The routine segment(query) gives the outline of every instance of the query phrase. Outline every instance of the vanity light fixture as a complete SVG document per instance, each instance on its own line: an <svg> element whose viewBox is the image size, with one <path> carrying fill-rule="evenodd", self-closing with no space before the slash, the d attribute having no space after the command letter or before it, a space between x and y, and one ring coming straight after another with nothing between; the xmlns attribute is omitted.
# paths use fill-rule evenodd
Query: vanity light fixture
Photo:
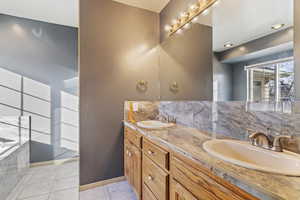
<svg viewBox="0 0 300 200"><path fill-rule="evenodd" d="M190 22L196 23L198 17L200 14L207 15L209 12L209 8L212 6L217 5L219 0L198 0L198 2L197 3L190 6L188 10L189 11L182 12L178 18L173 20L172 19L172 24L170 29L166 30L168 32L169 36L173 35L175 33L180 33L182 32L182 28L186 28L190 26Z"/></svg>
<svg viewBox="0 0 300 200"><path fill-rule="evenodd" d="M225 44L224 47L229 48L233 46L233 45L234 44L229 42Z"/></svg>
<svg viewBox="0 0 300 200"><path fill-rule="evenodd" d="M285 26L285 24L275 24L270 27L274 30L278 30Z"/></svg>

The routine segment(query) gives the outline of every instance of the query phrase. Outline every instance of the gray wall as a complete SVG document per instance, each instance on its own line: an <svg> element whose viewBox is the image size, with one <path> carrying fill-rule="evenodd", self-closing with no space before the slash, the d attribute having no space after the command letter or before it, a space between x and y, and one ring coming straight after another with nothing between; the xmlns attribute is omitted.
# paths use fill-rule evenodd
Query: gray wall
<svg viewBox="0 0 300 200"><path fill-rule="evenodd" d="M63 157L63 153L68 153L67 157L75 155L62 149L57 141L60 137L60 132L57 123L60 119L55 115L55 111L60 108L60 91L66 91L70 93L77 94L77 87L66 88L63 81L67 79L73 78L78 76L77 69L77 29L69 27L40 22L21 18L14 17L0 14L0 67L21 75L48 85L51 87L51 130L51 145L37 142L32 142L31 147L31 162L37 162L46 161Z"/></svg>
<svg viewBox="0 0 300 200"><path fill-rule="evenodd" d="M294 15L294 32L295 30L294 39L294 49L295 71L296 82L295 86L296 92L296 96L299 101L300 99L300 33L300 2L299 0L295 0L294 3L294 10L295 8Z"/></svg>
<svg viewBox="0 0 300 200"><path fill-rule="evenodd" d="M154 100L159 98L158 50L156 48L159 42L159 15L156 13L132 7L109 0L81 0L80 5L81 10L80 25L80 119L80 183L81 185L116 177L123 176L123 132L122 128L123 110L123 105L125 100ZM148 90L145 92L140 92L136 90L136 84L138 80L144 80L148 81Z"/></svg>
<svg viewBox="0 0 300 200"><path fill-rule="evenodd" d="M232 87L233 83L232 84L233 74L233 70L231 66L232 65L221 63L215 55L214 53L213 55L213 92L214 98L213 96L214 101L231 101L232 99L232 95L233 91Z"/></svg>
<svg viewBox="0 0 300 200"><path fill-rule="evenodd" d="M87 1L81 0L80 5L81 10L80 27L80 144L80 185L87 184L116 177L123 176L123 129L122 125L123 115L123 105L125 100L156 100L160 99L169 100L175 99L198 100L212 100L212 65L211 52L212 41L206 38L211 37L211 28L198 25L181 36L171 38L160 45L159 41L160 31L159 23L160 19L159 14L145 10L132 7L109 0L93 0ZM177 80L181 91L175 94L169 91L169 83ZM146 91L137 90L136 84L140 80L148 81L148 87ZM187 36L200 34L194 37Z"/></svg>
<svg viewBox="0 0 300 200"><path fill-rule="evenodd" d="M212 88L213 88L212 63L212 28L208 26L197 24L193 24L191 28L182 34L173 36L165 40L160 46L159 60L160 70L160 82L161 100L212 100L213 93ZM178 83L179 89L175 92L170 90L170 85L175 81Z"/></svg>

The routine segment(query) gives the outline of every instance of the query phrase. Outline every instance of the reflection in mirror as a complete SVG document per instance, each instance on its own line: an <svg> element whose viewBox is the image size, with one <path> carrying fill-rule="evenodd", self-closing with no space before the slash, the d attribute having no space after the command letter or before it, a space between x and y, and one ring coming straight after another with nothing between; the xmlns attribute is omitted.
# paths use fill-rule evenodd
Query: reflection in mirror
<svg viewBox="0 0 300 200"><path fill-rule="evenodd" d="M293 58L287 58L260 64L258 65L246 66L245 69L247 72L247 100L250 101L292 101L295 99L294 80L294 63Z"/></svg>
<svg viewBox="0 0 300 200"><path fill-rule="evenodd" d="M293 49L293 0L288 0L284 1L280 0L228 0L224 1L220 0L218 6L213 8L211 12L213 32L213 49L214 101L246 101L291 101L295 99Z"/></svg>

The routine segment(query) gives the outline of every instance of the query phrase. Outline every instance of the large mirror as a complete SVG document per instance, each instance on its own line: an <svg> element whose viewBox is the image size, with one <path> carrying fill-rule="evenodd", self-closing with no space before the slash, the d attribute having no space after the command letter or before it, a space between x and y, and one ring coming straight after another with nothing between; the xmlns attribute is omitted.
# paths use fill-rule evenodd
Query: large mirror
<svg viewBox="0 0 300 200"><path fill-rule="evenodd" d="M214 91L214 97L216 101L238 100L261 101L272 101L291 100L295 99L294 80L293 45L293 0L224 0L212 9L213 49L215 58L214 67L215 76L214 81L215 90Z"/></svg>
<svg viewBox="0 0 300 200"><path fill-rule="evenodd" d="M189 24L185 26L170 37L166 36L161 44L161 50L160 63L163 76L161 89L168 89L164 81L168 81L169 85L178 81L180 94L180 86L185 87L184 92L188 92L186 85L190 81L200 80L196 84L190 85L189 89L195 87L202 88L199 97L201 99L219 101L292 101L295 99L295 80L293 55L294 43L293 39L294 32L293 28L294 24L294 0L220 0L208 10L201 14ZM181 73L170 73L170 69L173 71L184 68ZM198 1L187 1L186 9L192 4ZM188 75L185 82L179 78ZM181 68L175 67L182 64ZM167 57L173 57L173 59L167 59ZM209 88L209 92L203 88ZM206 74L212 73L211 77ZM198 66L198 70L194 66Z"/></svg>

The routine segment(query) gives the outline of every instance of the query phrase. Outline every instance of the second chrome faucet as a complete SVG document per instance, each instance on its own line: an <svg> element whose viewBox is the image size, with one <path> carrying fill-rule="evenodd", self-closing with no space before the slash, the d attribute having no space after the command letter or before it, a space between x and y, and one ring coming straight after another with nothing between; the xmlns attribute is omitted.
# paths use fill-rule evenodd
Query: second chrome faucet
<svg viewBox="0 0 300 200"><path fill-rule="evenodd" d="M252 145L271 150L278 152L282 152L283 150L282 138L283 139L291 139L291 136L283 135L274 136L268 135L264 133L260 132L254 132L249 136L250 142L251 140Z"/></svg>

